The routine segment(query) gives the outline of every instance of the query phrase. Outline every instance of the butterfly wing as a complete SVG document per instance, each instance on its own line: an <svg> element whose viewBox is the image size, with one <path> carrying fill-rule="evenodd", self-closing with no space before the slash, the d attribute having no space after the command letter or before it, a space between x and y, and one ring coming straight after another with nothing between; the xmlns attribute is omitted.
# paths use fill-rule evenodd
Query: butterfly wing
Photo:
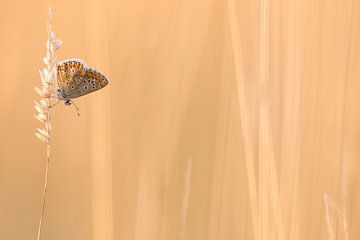
<svg viewBox="0 0 360 240"><path fill-rule="evenodd" d="M80 59L68 59L61 62L57 65L57 80L58 86L63 92L67 94L71 90L71 86L73 86L73 79L75 75L81 76L85 75L87 67L85 62Z"/></svg>
<svg viewBox="0 0 360 240"><path fill-rule="evenodd" d="M77 59L68 59L58 64L57 68L57 72L58 86L62 91L65 97L70 98L76 98L98 90L104 87L108 84L107 78L101 73L93 69L87 67L84 61Z"/></svg>
<svg viewBox="0 0 360 240"><path fill-rule="evenodd" d="M103 74L99 72L94 69L89 68L84 75L77 74L73 77L71 82L70 82L68 91L64 93L66 93L70 98L76 98L90 93L98 90L104 87L108 84L108 80L107 79Z"/></svg>

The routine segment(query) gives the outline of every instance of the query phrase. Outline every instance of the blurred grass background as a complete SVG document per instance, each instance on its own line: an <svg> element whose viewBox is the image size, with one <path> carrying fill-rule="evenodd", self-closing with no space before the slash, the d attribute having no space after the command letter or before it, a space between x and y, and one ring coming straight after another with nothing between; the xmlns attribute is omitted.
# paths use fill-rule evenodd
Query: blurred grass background
<svg viewBox="0 0 360 240"><path fill-rule="evenodd" d="M77 100L82 116L77 117L72 107L56 106L53 117L53 137L48 196L43 229L43 239L146 240L190 239L194 240L277 239L306 240L325 239L360 239L360 193L359 189L360 125L360 2L355 0L202 0L68 1L1 1L0 78L0 240L35 239L40 210L46 150L33 134L38 124L34 117L33 99L37 96L32 88L40 83L38 69L42 68L42 57L45 52L47 9L52 6L54 30L64 43L58 54L60 59L79 57L108 76L110 83L105 89Z"/></svg>

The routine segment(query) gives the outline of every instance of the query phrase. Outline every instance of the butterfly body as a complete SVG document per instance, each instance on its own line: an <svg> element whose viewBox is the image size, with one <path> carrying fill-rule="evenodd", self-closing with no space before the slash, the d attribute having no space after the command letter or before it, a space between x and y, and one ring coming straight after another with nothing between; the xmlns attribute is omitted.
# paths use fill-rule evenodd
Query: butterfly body
<svg viewBox="0 0 360 240"><path fill-rule="evenodd" d="M59 100L63 100L65 105L71 105L72 99L77 98L90 93L98 90L104 87L109 83L105 75L101 73L94 69L88 67L84 61L80 59L67 59L57 64L57 82L58 86L57 93L57 97Z"/></svg>

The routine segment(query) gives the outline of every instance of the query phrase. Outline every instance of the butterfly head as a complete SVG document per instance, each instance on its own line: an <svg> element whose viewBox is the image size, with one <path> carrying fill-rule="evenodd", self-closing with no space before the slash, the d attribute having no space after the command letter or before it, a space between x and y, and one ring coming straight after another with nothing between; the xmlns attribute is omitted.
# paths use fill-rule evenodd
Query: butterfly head
<svg viewBox="0 0 360 240"><path fill-rule="evenodd" d="M71 104L70 97L69 97L65 94L64 90L63 90L59 88L58 90L57 88L57 95L58 99L64 101L65 106L66 105L70 105Z"/></svg>

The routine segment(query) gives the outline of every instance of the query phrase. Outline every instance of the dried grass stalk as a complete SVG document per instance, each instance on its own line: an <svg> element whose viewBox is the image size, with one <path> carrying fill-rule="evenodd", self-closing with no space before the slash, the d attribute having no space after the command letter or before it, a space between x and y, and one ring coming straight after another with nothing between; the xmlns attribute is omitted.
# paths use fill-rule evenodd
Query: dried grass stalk
<svg viewBox="0 0 360 240"><path fill-rule="evenodd" d="M190 195L191 176L192 166L192 159L189 159L186 163L186 170L184 180L185 180L184 187L184 192L182 204L181 220L180 231L180 240L184 240L185 238L186 231L187 217L188 208Z"/></svg>
<svg viewBox="0 0 360 240"><path fill-rule="evenodd" d="M250 199L251 211L252 218L254 239L259 239L259 214L258 203L259 205L258 196L258 188L256 182L256 178L254 162L255 158L254 155L253 148L250 137L249 126L249 114L247 105L245 100L244 73L242 60L241 55L242 53L240 40L239 25L237 17L236 12L237 7L235 5L234 0L228 0L228 5L231 40L232 40L233 54L235 73L236 83L240 113L242 134L244 146L246 169L247 174Z"/></svg>
<svg viewBox="0 0 360 240"><path fill-rule="evenodd" d="M325 213L326 220L329 236L329 240L334 240L336 239L335 230L335 218L333 214L334 211L338 217L339 216L341 215L341 210L337 207L335 202L329 195L325 193L324 195Z"/></svg>
<svg viewBox="0 0 360 240"><path fill-rule="evenodd" d="M260 3L260 15L261 19L260 24L260 42L259 49L260 47L259 66L260 75L259 82L259 112L260 146L260 166L264 167L265 174L264 178L268 184L268 192L271 205L274 222L274 225L270 224L264 228L270 233L270 229L274 229L276 233L277 239L281 240L285 239L284 234L284 230L282 218L282 209L280 205L280 199L278 183L278 179L275 160L274 146L272 136L268 103L269 103L268 95L269 73L269 20L270 4L269 0L262 0ZM261 202L267 201L267 196L262 196ZM263 237L267 239L267 234L264 233Z"/></svg>
<svg viewBox="0 0 360 240"><path fill-rule="evenodd" d="M341 230L340 232L343 233L343 239L348 240L349 238L347 216L347 206L346 208L348 186L349 178L349 171L347 151L347 146L345 143L344 149L343 156L341 164L341 174L340 176L342 205L339 206L336 202L331 196L324 192L325 217L329 236L329 240L333 240L337 239L336 233L338 232L337 229L340 225Z"/></svg>
<svg viewBox="0 0 360 240"><path fill-rule="evenodd" d="M41 97L39 101L35 101L35 108L38 114L34 116L38 120L43 124L43 128L37 128L37 132L35 134L36 137L46 145L46 163L44 183L43 194L42 206L37 238L37 240L40 240L45 207L48 177L49 166L51 149L51 129L52 131L51 122L51 108L52 104L51 93L55 92L56 86L56 67L57 59L55 53L58 48L62 45L62 41L60 39L56 39L56 35L52 29L52 12L49 8L48 19L48 29L47 27L48 39L46 45L47 48L46 55L43 59L43 63L47 66L40 71L40 74L42 85L41 87L35 87L36 93Z"/></svg>

